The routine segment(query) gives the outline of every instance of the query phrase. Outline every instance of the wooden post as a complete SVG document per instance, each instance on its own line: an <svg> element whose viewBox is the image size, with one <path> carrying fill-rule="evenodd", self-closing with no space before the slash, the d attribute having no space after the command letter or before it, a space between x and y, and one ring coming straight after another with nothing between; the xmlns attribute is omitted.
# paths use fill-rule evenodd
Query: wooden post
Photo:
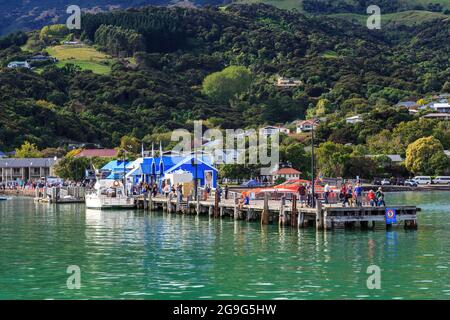
<svg viewBox="0 0 450 320"><path fill-rule="evenodd" d="M215 195L214 212L214 216L215 218L219 217L219 194L216 189Z"/></svg>
<svg viewBox="0 0 450 320"><path fill-rule="evenodd" d="M261 214L261 224L265 225L269 223L269 195L266 191L264 194L264 205L263 210Z"/></svg>
<svg viewBox="0 0 450 320"><path fill-rule="evenodd" d="M149 210L152 211L153 209L153 203L152 196L152 192L150 192L149 195Z"/></svg>
<svg viewBox="0 0 450 320"><path fill-rule="evenodd" d="M181 211L180 193L181 192L177 191L176 198L176 211L177 213Z"/></svg>
<svg viewBox="0 0 450 320"><path fill-rule="evenodd" d="M237 204L237 193L235 192L233 193L234 209L234 219L237 220L239 219L239 210Z"/></svg>
<svg viewBox="0 0 450 320"><path fill-rule="evenodd" d="M322 205L321 201L316 201L316 230L323 230L324 226L323 214L322 209Z"/></svg>
<svg viewBox="0 0 450 320"><path fill-rule="evenodd" d="M285 210L284 205L285 207L285 196L282 196L280 202L279 220L279 224L280 226L284 226L286 223Z"/></svg>
<svg viewBox="0 0 450 320"><path fill-rule="evenodd" d="M291 226L295 227L297 223L297 198L296 194L293 194L292 197L292 206L290 222Z"/></svg>
<svg viewBox="0 0 450 320"><path fill-rule="evenodd" d="M328 218L328 211L325 207L323 210L323 225L325 230L331 230L333 227L333 223L332 223L331 219Z"/></svg>
<svg viewBox="0 0 450 320"><path fill-rule="evenodd" d="M211 204L208 209L208 214L210 217L213 216L213 207Z"/></svg>
<svg viewBox="0 0 450 320"><path fill-rule="evenodd" d="M197 192L196 207L196 212L198 216L200 213L200 187L197 187Z"/></svg>
<svg viewBox="0 0 450 320"><path fill-rule="evenodd" d="M304 220L305 216L305 213L302 211L301 210L298 216L298 226L299 228L303 228L304 227L305 219Z"/></svg>
<svg viewBox="0 0 450 320"><path fill-rule="evenodd" d="M146 190L143 195L143 208L145 211L148 207L147 198L148 194Z"/></svg>
<svg viewBox="0 0 450 320"><path fill-rule="evenodd" d="M168 199L167 208L167 210L170 214L172 211L172 193L170 193Z"/></svg>
<svg viewBox="0 0 450 320"><path fill-rule="evenodd" d="M185 212L186 214L190 214L190 203L191 195L188 195L187 197L186 204L186 208Z"/></svg>
<svg viewBox="0 0 450 320"><path fill-rule="evenodd" d="M252 210L250 207L247 209L246 216L246 221L250 221L252 218Z"/></svg>

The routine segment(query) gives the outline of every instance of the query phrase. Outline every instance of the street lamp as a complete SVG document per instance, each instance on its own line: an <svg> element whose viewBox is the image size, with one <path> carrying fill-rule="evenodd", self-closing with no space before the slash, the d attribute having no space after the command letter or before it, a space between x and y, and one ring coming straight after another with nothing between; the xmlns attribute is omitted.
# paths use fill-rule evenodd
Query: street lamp
<svg viewBox="0 0 450 320"><path fill-rule="evenodd" d="M312 127L311 134L311 148L312 146L311 153L311 164L312 180L311 189L312 193L311 206L314 207L315 207L315 172L314 153L314 130L315 118L312 119L312 124L311 129Z"/></svg>
<svg viewBox="0 0 450 320"><path fill-rule="evenodd" d="M194 198L197 199L198 195L198 183L197 179L198 175L198 166L196 157L196 153L194 153L194 157L191 159L191 163L194 168L195 168L194 183Z"/></svg>
<svg viewBox="0 0 450 320"><path fill-rule="evenodd" d="M33 163L31 162L30 161L29 170L28 182L30 182L31 178L31 167Z"/></svg>

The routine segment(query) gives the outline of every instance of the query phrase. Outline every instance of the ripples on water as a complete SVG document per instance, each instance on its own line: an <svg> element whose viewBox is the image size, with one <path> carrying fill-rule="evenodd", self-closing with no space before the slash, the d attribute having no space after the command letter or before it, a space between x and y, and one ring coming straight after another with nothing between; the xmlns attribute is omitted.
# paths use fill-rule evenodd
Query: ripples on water
<svg viewBox="0 0 450 320"><path fill-rule="evenodd" d="M281 229L276 226L261 226L257 223L237 222L228 219L216 220L203 217L156 213L147 214L137 211L106 211L86 210L83 205L52 205L36 204L30 199L18 198L0 203L0 298L63 299L67 298L126 299L372 299L450 298L449 268L450 264L449 241L450 208L449 193L401 193L388 195L387 199L389 203L418 205L424 209L420 215L418 231L405 231L401 227L387 233L382 226L375 231L343 230L316 233L314 229L297 230L289 228ZM377 264L382 270L381 290L369 290L366 285L368 265ZM68 290L66 286L67 275L66 270L69 265L78 265L81 269L81 290Z"/></svg>

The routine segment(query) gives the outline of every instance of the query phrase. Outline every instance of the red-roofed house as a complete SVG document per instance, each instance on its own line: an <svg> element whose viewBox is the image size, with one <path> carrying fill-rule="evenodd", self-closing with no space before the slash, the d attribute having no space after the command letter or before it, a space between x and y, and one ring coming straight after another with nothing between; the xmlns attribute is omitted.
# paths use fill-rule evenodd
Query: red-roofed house
<svg viewBox="0 0 450 320"><path fill-rule="evenodd" d="M95 157L103 157L107 158L112 157L117 157L118 153L118 150L114 149L84 149L74 157L86 157L90 158Z"/></svg>
<svg viewBox="0 0 450 320"><path fill-rule="evenodd" d="M279 178L285 178L286 180L295 179L299 179L300 177L301 172L293 168L285 167L287 168L282 168L272 173L272 181L274 181L278 179Z"/></svg>
<svg viewBox="0 0 450 320"><path fill-rule="evenodd" d="M313 127L313 125L315 129L318 124L318 122L313 120L303 120L301 121L297 121L296 124L296 131L297 133L308 132L312 131Z"/></svg>

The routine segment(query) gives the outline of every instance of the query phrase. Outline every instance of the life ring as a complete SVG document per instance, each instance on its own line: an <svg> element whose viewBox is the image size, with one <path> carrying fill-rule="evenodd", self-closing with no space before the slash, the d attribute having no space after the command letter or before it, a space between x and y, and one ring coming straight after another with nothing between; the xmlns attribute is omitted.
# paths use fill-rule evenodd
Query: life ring
<svg viewBox="0 0 450 320"><path fill-rule="evenodd" d="M117 180L115 180L113 184L115 185L113 186L117 186L116 187L120 185L120 182Z"/></svg>

